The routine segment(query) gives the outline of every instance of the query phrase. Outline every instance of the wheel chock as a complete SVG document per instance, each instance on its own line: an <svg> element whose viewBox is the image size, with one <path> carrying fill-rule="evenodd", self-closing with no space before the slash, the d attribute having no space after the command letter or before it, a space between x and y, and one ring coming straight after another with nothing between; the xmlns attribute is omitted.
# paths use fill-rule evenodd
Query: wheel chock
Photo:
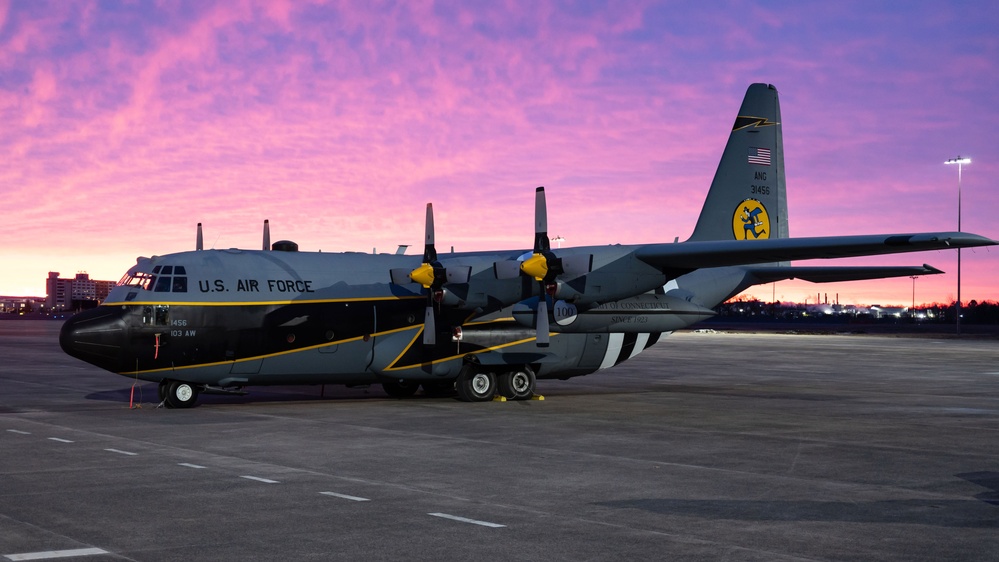
<svg viewBox="0 0 999 562"><path fill-rule="evenodd" d="M501 395L495 395L492 400L494 401L501 402L506 402L507 398Z"/></svg>
<svg viewBox="0 0 999 562"><path fill-rule="evenodd" d="M531 400L540 401L544 401L545 399L546 398L542 395L533 395L531 398Z"/></svg>

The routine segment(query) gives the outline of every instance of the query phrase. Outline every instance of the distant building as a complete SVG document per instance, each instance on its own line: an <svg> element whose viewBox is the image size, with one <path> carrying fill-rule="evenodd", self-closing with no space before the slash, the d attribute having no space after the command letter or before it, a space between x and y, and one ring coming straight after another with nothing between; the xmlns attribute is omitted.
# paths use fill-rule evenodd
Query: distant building
<svg viewBox="0 0 999 562"><path fill-rule="evenodd" d="M60 278L58 272L49 272L46 282L47 295L46 300L46 307L49 311L72 310L94 307L105 299L117 282L111 281L91 280L88 274L84 272L77 273L74 278Z"/></svg>
<svg viewBox="0 0 999 562"><path fill-rule="evenodd" d="M1 296L0 297L0 313L9 314L17 314L22 315L37 312L44 307L44 300L39 297Z"/></svg>

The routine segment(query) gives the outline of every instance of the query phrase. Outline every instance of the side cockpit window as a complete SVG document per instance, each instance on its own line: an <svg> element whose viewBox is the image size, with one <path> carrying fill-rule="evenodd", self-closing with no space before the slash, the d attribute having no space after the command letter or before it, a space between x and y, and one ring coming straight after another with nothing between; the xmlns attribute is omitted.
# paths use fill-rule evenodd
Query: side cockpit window
<svg viewBox="0 0 999 562"><path fill-rule="evenodd" d="M128 273L118 282L118 286L126 286L140 288L146 290L151 290L156 279L154 276L147 273L140 273Z"/></svg>

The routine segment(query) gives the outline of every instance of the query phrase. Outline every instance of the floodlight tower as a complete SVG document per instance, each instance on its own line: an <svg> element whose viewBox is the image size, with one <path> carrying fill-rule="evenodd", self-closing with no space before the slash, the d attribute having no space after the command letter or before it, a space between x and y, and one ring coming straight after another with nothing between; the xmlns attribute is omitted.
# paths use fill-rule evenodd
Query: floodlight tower
<svg viewBox="0 0 999 562"><path fill-rule="evenodd" d="M961 232L961 194L962 172L963 165L972 163L970 158L960 156L947 160L944 164L958 164L958 232ZM961 302L961 249L958 247L957 262L957 293L956 316L956 334L960 336Z"/></svg>

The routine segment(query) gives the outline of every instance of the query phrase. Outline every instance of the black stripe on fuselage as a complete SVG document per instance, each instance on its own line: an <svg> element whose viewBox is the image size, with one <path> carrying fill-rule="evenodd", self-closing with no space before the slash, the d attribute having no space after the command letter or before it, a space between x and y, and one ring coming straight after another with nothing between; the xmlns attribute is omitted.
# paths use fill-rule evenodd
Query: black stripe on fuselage
<svg viewBox="0 0 999 562"><path fill-rule="evenodd" d="M659 340L662 334L661 332L654 332L650 334L648 340L645 345L644 349L647 349L656 344Z"/></svg>
<svg viewBox="0 0 999 562"><path fill-rule="evenodd" d="M629 359L634 351L635 345L637 343L638 333L625 333L620 351L614 364L615 366Z"/></svg>

